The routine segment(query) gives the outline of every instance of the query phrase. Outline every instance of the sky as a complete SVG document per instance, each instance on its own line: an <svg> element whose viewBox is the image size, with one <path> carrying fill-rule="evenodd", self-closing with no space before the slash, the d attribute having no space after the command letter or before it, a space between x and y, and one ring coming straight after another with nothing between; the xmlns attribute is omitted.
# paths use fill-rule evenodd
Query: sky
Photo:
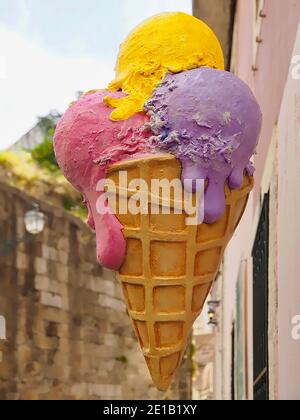
<svg viewBox="0 0 300 420"><path fill-rule="evenodd" d="M114 78L114 67L120 43L133 28L144 19L154 14L166 11L181 11L192 13L192 0L33 0L0 0L0 122L1 126L0 141L0 150L7 148L35 125L38 116L42 116L53 110L63 112L76 96L76 92L105 87Z"/></svg>

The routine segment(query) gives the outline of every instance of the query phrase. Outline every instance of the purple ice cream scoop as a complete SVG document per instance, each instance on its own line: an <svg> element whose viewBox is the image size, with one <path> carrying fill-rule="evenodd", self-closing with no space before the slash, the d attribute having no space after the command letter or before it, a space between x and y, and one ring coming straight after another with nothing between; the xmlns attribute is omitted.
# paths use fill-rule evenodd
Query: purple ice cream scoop
<svg viewBox="0 0 300 420"><path fill-rule="evenodd" d="M259 137L262 123L262 116L260 108L250 88L242 81L231 73L208 68L198 68L176 74L168 74L162 83L155 91L152 97L145 105L145 110L150 117L150 123L153 134L153 141L155 149L173 154L181 161L183 168L182 179L204 179L208 181L204 204L204 223L215 223L225 212L225 200L224 185L227 180L230 189L236 189L242 186L245 170L252 176L254 171L250 159L255 152Z"/></svg>

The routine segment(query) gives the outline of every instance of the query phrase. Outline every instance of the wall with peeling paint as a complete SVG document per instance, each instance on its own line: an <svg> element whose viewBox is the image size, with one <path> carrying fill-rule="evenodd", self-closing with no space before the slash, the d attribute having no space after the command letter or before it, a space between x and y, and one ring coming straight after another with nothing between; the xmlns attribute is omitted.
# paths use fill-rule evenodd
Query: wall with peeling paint
<svg viewBox="0 0 300 420"><path fill-rule="evenodd" d="M295 340L292 335L292 322L294 317L300 315L300 196L300 79L294 81L291 76L293 71L290 70L283 100L278 124L279 154L279 160L278 189L279 193L278 208L278 315L279 324L278 329L279 343L278 366L278 395L280 399L300 399L300 340ZM300 24L299 24L297 40L293 55L300 55Z"/></svg>
<svg viewBox="0 0 300 420"><path fill-rule="evenodd" d="M236 317L236 283L241 262L245 260L247 268L246 315L247 319L245 330L247 345L247 399L253 399L253 315L252 308L253 266L251 254L261 209L261 199L265 193L270 192L271 207L270 212L270 248L269 275L270 287L269 294L270 308L269 321L270 399L281 399L300 398L300 366L298 362L300 355L300 343L291 338L291 321L293 316L300 312L300 283L298 279L300 268L300 222L297 218L300 213L299 181L300 177L300 149L299 126L300 101L299 96L300 80L293 80L290 66L293 55L300 54L300 33L298 27L300 20L300 2L296 0L265 0L263 10L265 17L261 18L261 27L260 36L262 40L258 47L257 58L253 60L253 50L255 46L255 38L254 9L256 1L238 1L235 24L233 54L233 69L237 75L247 82L252 88L261 105L264 116L264 124L255 162L257 170L255 175L256 185L241 223L227 249L224 261L222 280L219 285L219 294L222 304L220 311L220 322L217 340L220 357L217 360L216 399L231 399L231 330Z"/></svg>

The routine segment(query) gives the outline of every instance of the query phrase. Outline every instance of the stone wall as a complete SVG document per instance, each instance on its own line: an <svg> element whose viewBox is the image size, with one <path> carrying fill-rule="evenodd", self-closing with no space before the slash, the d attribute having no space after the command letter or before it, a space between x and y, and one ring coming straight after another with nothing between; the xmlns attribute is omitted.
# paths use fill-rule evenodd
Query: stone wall
<svg viewBox="0 0 300 420"><path fill-rule="evenodd" d="M33 199L16 189L0 183L0 316L5 316L7 340L0 340L0 349L3 353L0 365L0 399L140 399L189 398L190 378L187 361L177 381L166 395L157 391L152 384L123 303L119 286L112 272L104 269L95 261L95 236L84 223L60 209L44 203L39 203L46 216L46 227L42 234L35 236L26 236L24 224L24 213L32 207Z"/></svg>

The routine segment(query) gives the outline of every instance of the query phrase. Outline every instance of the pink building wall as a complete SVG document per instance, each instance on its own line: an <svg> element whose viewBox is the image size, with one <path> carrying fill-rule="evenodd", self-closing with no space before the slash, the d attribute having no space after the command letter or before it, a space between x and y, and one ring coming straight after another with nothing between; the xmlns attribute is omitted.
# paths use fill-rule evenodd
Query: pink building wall
<svg viewBox="0 0 300 420"><path fill-rule="evenodd" d="M295 399L300 401L300 340L295 340L292 335L292 321L295 316L300 314L300 189L300 80L293 80L290 70L288 82L286 87L278 124L279 158L278 190L279 194L278 211L278 311L278 334L279 338L278 361L278 380L279 384L278 393L279 398L283 400ZM300 55L300 23L299 25L298 36L293 55Z"/></svg>
<svg viewBox="0 0 300 420"><path fill-rule="evenodd" d="M255 0L239 0L237 13L238 31L237 38L238 42L237 49L237 74L251 86L261 106L264 118L261 140L257 150L257 156L255 160L256 172L255 206L258 202L259 196L259 187L263 172L266 157L274 126L278 120L279 111L290 64L291 56L295 41L300 13L300 0L265 0L264 11L266 15L262 23L261 37L263 41L259 48L256 62L257 72L252 70L253 62L254 28L253 21Z"/></svg>
<svg viewBox="0 0 300 420"><path fill-rule="evenodd" d="M273 272L277 274L278 288L278 350L276 340L270 346L273 353L270 368L274 370L278 363L278 372L272 372L274 384L271 397L287 398L297 395L300 400L300 342L293 341L291 337L291 316L297 315L297 307L300 316L300 283L298 279L300 270L300 233L299 229L300 199L299 189L300 179L300 147L299 132L300 118L295 116L300 107L299 93L295 94L295 83L299 92L300 81L291 83L289 70L297 33L298 24L300 20L300 0L265 0L264 9L266 16L262 21L261 37L263 41L259 47L256 63L257 71L253 71L253 49L255 44L254 25L254 13L255 1L247 0L239 0L236 19L237 28L235 53L236 73L251 86L262 108L264 119L262 133L255 161L256 171L255 178L256 182L255 191L250 197L248 207L240 225L227 249L224 261L222 303L222 353L221 380L222 384L217 393L219 398L231 399L231 337L232 323L235 317L236 283L241 262L247 260L247 310L248 398L253 399L252 288L252 249L257 227L263 178L266 169L266 163L273 134L279 120L279 152L277 157L279 162L279 201L270 204L278 207L277 224L270 227L278 232L277 253L279 257ZM276 318L276 307L269 308ZM277 333L276 320L274 320L275 336ZM286 214L292 222L288 224Z"/></svg>

